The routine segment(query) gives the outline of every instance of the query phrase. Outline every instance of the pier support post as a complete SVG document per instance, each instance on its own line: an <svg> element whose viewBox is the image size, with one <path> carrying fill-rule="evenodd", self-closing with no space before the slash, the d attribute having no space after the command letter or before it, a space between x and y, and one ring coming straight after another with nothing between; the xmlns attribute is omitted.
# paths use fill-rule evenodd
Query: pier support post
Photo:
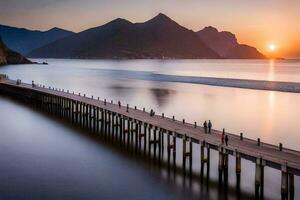
<svg viewBox="0 0 300 200"><path fill-rule="evenodd" d="M189 140L189 169L190 177L192 177L192 162L193 164L192 160L193 162L192 156L193 158L193 143L191 137Z"/></svg>
<svg viewBox="0 0 300 200"><path fill-rule="evenodd" d="M143 125L141 121L138 121L138 154L140 155L141 154L142 142L142 138L145 136L143 132L142 134L142 125Z"/></svg>
<svg viewBox="0 0 300 200"><path fill-rule="evenodd" d="M117 121L116 116L117 116L115 112L113 112L111 117L112 117L111 121L113 122L111 122L112 128L111 132L112 136L112 141L113 143L116 139L116 133Z"/></svg>
<svg viewBox="0 0 300 200"><path fill-rule="evenodd" d="M172 144L171 146L170 139L171 131L168 131L167 136L167 159L168 169L170 169L170 163L171 157L170 159L171 154Z"/></svg>
<svg viewBox="0 0 300 200"><path fill-rule="evenodd" d="M69 111L70 115L70 119L73 124L75 123L75 117L74 119L75 110L74 112L75 108L75 101L74 100L70 100L70 111L69 109L70 113Z"/></svg>
<svg viewBox="0 0 300 200"><path fill-rule="evenodd" d="M101 127L99 125L100 121L99 114L100 116L100 111L99 107L97 107L96 116L96 133L100 134L99 133L100 129L99 127Z"/></svg>
<svg viewBox="0 0 300 200"><path fill-rule="evenodd" d="M97 121L97 110L96 106L93 106L93 133L95 134L97 131L96 127Z"/></svg>
<svg viewBox="0 0 300 200"><path fill-rule="evenodd" d="M200 140L200 177L201 183L204 177L204 173L205 163L206 163L207 172L207 176L209 176L209 165L210 153L210 149L208 145L205 141L206 140L202 140L201 142ZM206 152L207 150L206 157L205 156L205 148L206 146Z"/></svg>
<svg viewBox="0 0 300 200"><path fill-rule="evenodd" d="M154 155L154 160L156 161L157 146L157 127L155 127L153 133L153 141L152 142L154 146L154 151L153 149Z"/></svg>
<svg viewBox="0 0 300 200"><path fill-rule="evenodd" d="M144 134L143 132L144 137L143 135L144 140L142 141L144 141L143 143L143 147L144 151L143 149L144 155L144 157L146 157L147 151L147 134L148 126L147 128L148 124L146 123L142 124L144 125Z"/></svg>
<svg viewBox="0 0 300 200"><path fill-rule="evenodd" d="M152 130L151 132L152 128L152 126L150 123L148 126L148 155L150 159L151 155L151 143L152 141L151 142L152 134Z"/></svg>
<svg viewBox="0 0 300 200"><path fill-rule="evenodd" d="M86 128L87 122L86 124L87 114L87 110L86 105L84 102L82 105L82 127L85 128Z"/></svg>
<svg viewBox="0 0 300 200"><path fill-rule="evenodd" d="M90 105L86 104L86 117L85 115L86 119L86 129L90 130L90 122L89 124L90 120Z"/></svg>
<svg viewBox="0 0 300 200"><path fill-rule="evenodd" d="M187 137L185 134L182 140L183 144L183 172L185 176L186 172L186 159L189 158L189 172L191 176L192 172L192 143L191 138L187 138ZM189 144L189 151L187 152L186 144L188 140Z"/></svg>
<svg viewBox="0 0 300 200"><path fill-rule="evenodd" d="M82 127L82 111L83 113L82 108L83 106L81 101L79 104L79 110L78 114L79 120L79 126Z"/></svg>
<svg viewBox="0 0 300 200"><path fill-rule="evenodd" d="M219 178L219 183L223 182L222 181L223 167L224 162L223 147L220 146L219 149L219 160L218 164Z"/></svg>
<svg viewBox="0 0 300 200"><path fill-rule="evenodd" d="M132 154L134 151L134 140L135 128L135 124L134 119L131 119L130 122L131 129L130 136L130 150Z"/></svg>
<svg viewBox="0 0 300 200"><path fill-rule="evenodd" d="M282 171L281 176L281 199L283 200L287 200L288 198L288 176L287 167L286 165L282 165L281 170Z"/></svg>
<svg viewBox="0 0 300 200"><path fill-rule="evenodd" d="M204 150L205 146L205 141L201 141L200 144L200 154L201 158L200 161L201 159L201 164L204 164L205 162L205 154Z"/></svg>
<svg viewBox="0 0 300 200"><path fill-rule="evenodd" d="M130 149L130 144L131 130L131 119L129 118L127 118L127 151L131 150Z"/></svg>
<svg viewBox="0 0 300 200"><path fill-rule="evenodd" d="M89 116L88 121L89 119L89 128L88 126L89 130L89 131L93 132L93 106L91 105L89 105Z"/></svg>
<svg viewBox="0 0 300 200"><path fill-rule="evenodd" d="M264 188L263 183L264 185L264 170L265 160L264 162L262 158L256 158L256 162L255 179L255 197L258 198L263 198L263 194Z"/></svg>
<svg viewBox="0 0 300 200"><path fill-rule="evenodd" d="M223 162L224 160L223 165L224 178L225 190L227 190L228 182L228 157L229 155L226 149L223 149Z"/></svg>
<svg viewBox="0 0 300 200"><path fill-rule="evenodd" d="M135 121L135 154L138 155L139 155L139 149L140 151L139 147L140 141L141 127L140 129L141 124L140 121L136 120Z"/></svg>
<svg viewBox="0 0 300 200"><path fill-rule="evenodd" d="M107 121L107 116L108 118L107 114L107 110L105 108L104 113L104 117L103 121L104 129L104 139L107 140L107 126L108 128Z"/></svg>
<svg viewBox="0 0 300 200"><path fill-rule="evenodd" d="M241 157L240 153L236 150L235 149L234 155L236 158L235 167L236 177L236 181L237 195L240 195L240 182L241 178L240 180L241 174Z"/></svg>
<svg viewBox="0 0 300 200"><path fill-rule="evenodd" d="M158 143L159 147L158 145L159 149L159 151L158 155L159 153L158 157L159 165L161 165L162 156L163 152L163 137L164 137L163 133L163 129L161 127L159 130L159 136Z"/></svg>
<svg viewBox="0 0 300 200"><path fill-rule="evenodd" d="M172 160L173 163L173 168L175 172L176 168L176 133L171 131L168 131L167 136L167 148L168 169L170 169L170 165L171 161ZM172 155L172 159L171 160L171 157Z"/></svg>
<svg viewBox="0 0 300 200"><path fill-rule="evenodd" d="M104 122L105 124L104 119L104 110L102 109L100 109L101 115L101 120L100 118L101 124L99 125L101 125L100 129L102 130L100 132L102 137L104 137Z"/></svg>
<svg viewBox="0 0 300 200"><path fill-rule="evenodd" d="M184 135L182 139L183 144L182 142L182 147L183 155L182 153L183 162L182 160L183 164L183 172L185 177L186 171L186 135Z"/></svg>
<svg viewBox="0 0 300 200"><path fill-rule="evenodd" d="M295 188L294 179L294 174L291 174L290 172L289 177L289 192L290 198L291 200L294 199Z"/></svg>
<svg viewBox="0 0 300 200"><path fill-rule="evenodd" d="M107 136L108 140L111 140L112 138L112 112L110 111L108 111L107 114L108 115L107 118L108 119L106 123L107 123L108 126L107 131Z"/></svg>
<svg viewBox="0 0 300 200"><path fill-rule="evenodd" d="M164 138L166 131L165 129L161 129L161 141L160 139L161 145L161 149L162 159L164 155L164 146L165 146L164 142Z"/></svg>
<svg viewBox="0 0 300 200"><path fill-rule="evenodd" d="M176 132L173 132L173 149L172 147L173 153L172 151L173 157L173 167L175 173L176 171L176 167L177 169L176 164L176 150L177 152L176 145L177 147L176 142Z"/></svg>
<svg viewBox="0 0 300 200"><path fill-rule="evenodd" d="M121 114L119 117L119 125L120 129L119 134L119 138L120 146L122 147L123 146L123 142L124 128L124 122L123 117Z"/></svg>

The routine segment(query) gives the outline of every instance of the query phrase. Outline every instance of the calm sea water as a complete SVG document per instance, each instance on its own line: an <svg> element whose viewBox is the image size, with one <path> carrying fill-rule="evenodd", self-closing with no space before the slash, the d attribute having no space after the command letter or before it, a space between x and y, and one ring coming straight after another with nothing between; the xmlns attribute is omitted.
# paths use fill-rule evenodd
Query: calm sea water
<svg viewBox="0 0 300 200"><path fill-rule="evenodd" d="M201 123L205 120L211 119L215 129L225 128L228 132L237 133L243 132L246 137L255 139L259 137L264 141L275 144L281 142L287 147L300 150L299 141L300 124L298 118L300 107L300 94L219 87L180 83L158 82L144 79L150 74L155 73L188 76L199 76L300 82L300 61L196 60L174 60L168 61L146 60L123 61L75 60L69 60L47 59L48 65L13 65L0 68L0 73L4 73L13 79L22 79L23 83L33 81L44 85L87 94L104 99L123 102L140 108L153 109L158 113L163 113L170 116L174 115L179 119L184 118L188 121ZM211 180L206 188L196 183L187 189L183 189L179 176L177 181L169 181L163 170L152 170L145 164L125 156L110 147L88 138L75 129L71 128L59 121L44 115L0 95L0 125L1 129L0 140L0 180L3 180L0 189L1 199L114 199L122 198L127 199L182 199L186 198L219 199L226 196L218 188L214 182L217 178L217 154L212 153L212 163L210 171ZM265 196L270 199L280 199L280 172L266 167L265 172ZM243 197L250 198L254 193L254 164L244 160L242 164L242 180L241 185ZM231 189L228 195L228 199L235 199L235 173L229 173L229 184ZM300 185L298 176L296 179L296 200L299 195ZM229 169L233 171L235 162L231 162Z"/></svg>

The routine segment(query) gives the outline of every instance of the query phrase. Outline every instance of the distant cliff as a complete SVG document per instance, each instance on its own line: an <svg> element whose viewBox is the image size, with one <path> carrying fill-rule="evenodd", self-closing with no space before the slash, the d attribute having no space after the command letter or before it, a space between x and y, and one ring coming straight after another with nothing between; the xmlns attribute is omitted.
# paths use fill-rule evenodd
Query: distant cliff
<svg viewBox="0 0 300 200"><path fill-rule="evenodd" d="M248 45L243 44L239 44L235 35L232 33L225 31L223 31L219 32L216 28L209 26L197 32L198 35L203 42L208 46L219 54L222 58L235 59L265 59L266 57L255 48Z"/></svg>
<svg viewBox="0 0 300 200"><path fill-rule="evenodd" d="M56 41L43 47L37 49L28 54L30 57L51 58L84 58L88 59L92 58L105 59L138 59L142 58L151 59L162 59L166 58L170 59L174 58L179 59L183 59L187 58L191 59L204 58L210 59L221 58L216 52L212 50L198 37L196 33L181 26L164 14L160 14L155 17L143 23L132 23L124 19L116 19L104 25L87 30Z"/></svg>
<svg viewBox="0 0 300 200"><path fill-rule="evenodd" d="M0 65L11 64L29 64L32 62L30 61L20 54L7 48L0 36Z"/></svg>
<svg viewBox="0 0 300 200"><path fill-rule="evenodd" d="M58 28L53 28L47 31L35 31L22 28L10 27L11 26L0 25L0 36L1 34L3 40L7 47L24 55L25 55L34 49L38 48L55 41L57 40L68 36L74 34L74 33L69 31Z"/></svg>

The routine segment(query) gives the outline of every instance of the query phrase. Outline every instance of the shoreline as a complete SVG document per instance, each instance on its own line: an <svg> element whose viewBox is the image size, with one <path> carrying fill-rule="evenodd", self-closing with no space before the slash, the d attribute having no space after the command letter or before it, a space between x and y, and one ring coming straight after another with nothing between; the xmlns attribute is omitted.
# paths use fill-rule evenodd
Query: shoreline
<svg viewBox="0 0 300 200"><path fill-rule="evenodd" d="M152 74L150 79L148 79L153 81L170 82L174 82L185 83L198 84L216 86L226 87L230 87L246 89L264 90L273 91L285 92L296 93L300 93L300 83L294 82L269 81L261 80L240 79L224 78L205 77L183 76L172 75L156 74Z"/></svg>

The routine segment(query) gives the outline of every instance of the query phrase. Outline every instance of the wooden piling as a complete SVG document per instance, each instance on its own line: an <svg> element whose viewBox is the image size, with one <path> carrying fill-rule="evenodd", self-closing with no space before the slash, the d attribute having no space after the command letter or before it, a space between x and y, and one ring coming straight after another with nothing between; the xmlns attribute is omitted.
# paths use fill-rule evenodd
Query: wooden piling
<svg viewBox="0 0 300 200"><path fill-rule="evenodd" d="M281 199L288 199L288 176L287 167L286 165L282 165L281 170L282 171L281 174Z"/></svg>

